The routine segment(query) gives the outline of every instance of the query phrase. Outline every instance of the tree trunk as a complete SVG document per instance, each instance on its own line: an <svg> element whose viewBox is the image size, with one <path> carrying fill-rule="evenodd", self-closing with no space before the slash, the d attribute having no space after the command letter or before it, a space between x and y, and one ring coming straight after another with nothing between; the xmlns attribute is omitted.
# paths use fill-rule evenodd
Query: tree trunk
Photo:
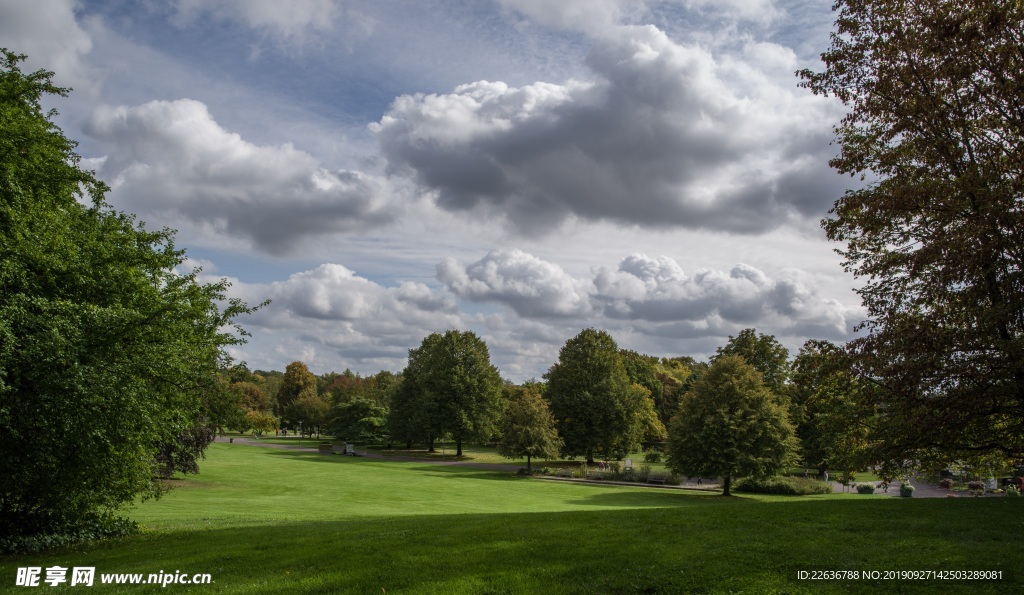
<svg viewBox="0 0 1024 595"><path fill-rule="evenodd" d="M462 441L460 437L456 442L457 448L456 457L461 457L463 453L462 446Z"/></svg>
<svg viewBox="0 0 1024 595"><path fill-rule="evenodd" d="M436 451L434 445L435 438L432 435L428 440L428 452L431 453L435 453Z"/></svg>
<svg viewBox="0 0 1024 595"><path fill-rule="evenodd" d="M528 472L531 472L532 471L531 464L531 457L528 453L527 458L527 468Z"/></svg>
<svg viewBox="0 0 1024 595"><path fill-rule="evenodd" d="M731 475L726 475L724 478L724 485L723 496L731 496L730 490L731 482Z"/></svg>
<svg viewBox="0 0 1024 595"><path fill-rule="evenodd" d="M586 463L589 465L593 465L595 462L593 456L593 451L591 450L587 450L586 459Z"/></svg>

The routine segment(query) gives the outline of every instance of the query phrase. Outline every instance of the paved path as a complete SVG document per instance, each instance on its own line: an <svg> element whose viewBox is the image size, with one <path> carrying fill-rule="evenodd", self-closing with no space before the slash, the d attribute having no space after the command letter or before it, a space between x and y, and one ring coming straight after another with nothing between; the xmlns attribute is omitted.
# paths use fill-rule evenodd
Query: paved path
<svg viewBox="0 0 1024 595"><path fill-rule="evenodd" d="M935 485L913 479L911 482L915 489L912 497L917 498L945 498L950 492L942 489ZM896 481L889 485L888 491L884 491L880 488L876 488L874 492L875 495L900 497L900 490L901 482ZM857 493L856 489L852 487L846 487L837 482L831 482L832 484L834 493ZM876 487L878 483L879 482L875 482Z"/></svg>

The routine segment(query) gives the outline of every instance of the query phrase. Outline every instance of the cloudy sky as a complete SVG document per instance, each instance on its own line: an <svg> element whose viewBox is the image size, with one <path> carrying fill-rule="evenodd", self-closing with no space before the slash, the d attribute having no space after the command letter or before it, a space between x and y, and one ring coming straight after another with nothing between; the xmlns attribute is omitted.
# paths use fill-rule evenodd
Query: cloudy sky
<svg viewBox="0 0 1024 595"><path fill-rule="evenodd" d="M488 342L494 363L513 381L542 376L566 340L586 327L606 328L621 346L660 356L706 357L743 327L773 334L794 352L808 338L847 340L863 315L853 284L818 224L851 181L830 171L832 125L842 114L841 106L798 88L794 70L818 67L833 21L829 0L582 0L0 0L0 45L30 55L29 67L55 70L58 83L75 88L70 98L51 102L86 161L112 188L108 202L154 226L170 226L204 276L230 279L234 296L273 303L242 322L254 336L233 354L256 369L280 369L293 360L304 360L315 372L401 370L408 352L429 333L454 328L474 331Z"/></svg>

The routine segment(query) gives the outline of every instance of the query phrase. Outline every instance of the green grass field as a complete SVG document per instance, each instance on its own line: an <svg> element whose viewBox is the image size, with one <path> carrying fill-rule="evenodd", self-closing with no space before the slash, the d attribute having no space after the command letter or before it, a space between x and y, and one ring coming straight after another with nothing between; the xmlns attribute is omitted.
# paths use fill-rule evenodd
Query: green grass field
<svg viewBox="0 0 1024 595"><path fill-rule="evenodd" d="M1024 499L906 499L880 496L732 497L674 490L583 485L526 478L463 467L332 456L234 444L212 444L200 475L172 482L177 487L162 499L141 504L129 513L147 528L142 536L30 556L0 558L0 591L35 592L14 586L18 566L94 566L98 573L211 573L214 584L199 586L169 585L62 587L65 591L276 593L494 593L877 592L927 592L959 590L981 593L1012 593L1024 586ZM886 571L897 570L1000 570L1001 581L796 580L800 570ZM38 591L62 591L43 584Z"/></svg>

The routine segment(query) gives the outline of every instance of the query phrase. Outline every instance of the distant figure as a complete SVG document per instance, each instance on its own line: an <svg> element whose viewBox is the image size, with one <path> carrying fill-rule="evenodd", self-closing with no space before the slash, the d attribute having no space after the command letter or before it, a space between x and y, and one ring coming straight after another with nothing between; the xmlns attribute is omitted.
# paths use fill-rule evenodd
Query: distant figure
<svg viewBox="0 0 1024 595"><path fill-rule="evenodd" d="M702 485L702 479L699 475L697 479L697 484L700 485Z"/></svg>
<svg viewBox="0 0 1024 595"><path fill-rule="evenodd" d="M829 476L827 471L824 471L823 474L823 478L825 482L828 482L829 480Z"/></svg>
<svg viewBox="0 0 1024 595"><path fill-rule="evenodd" d="M806 479L807 479L809 475L808 473L808 469L805 468L803 474L803 478Z"/></svg>

